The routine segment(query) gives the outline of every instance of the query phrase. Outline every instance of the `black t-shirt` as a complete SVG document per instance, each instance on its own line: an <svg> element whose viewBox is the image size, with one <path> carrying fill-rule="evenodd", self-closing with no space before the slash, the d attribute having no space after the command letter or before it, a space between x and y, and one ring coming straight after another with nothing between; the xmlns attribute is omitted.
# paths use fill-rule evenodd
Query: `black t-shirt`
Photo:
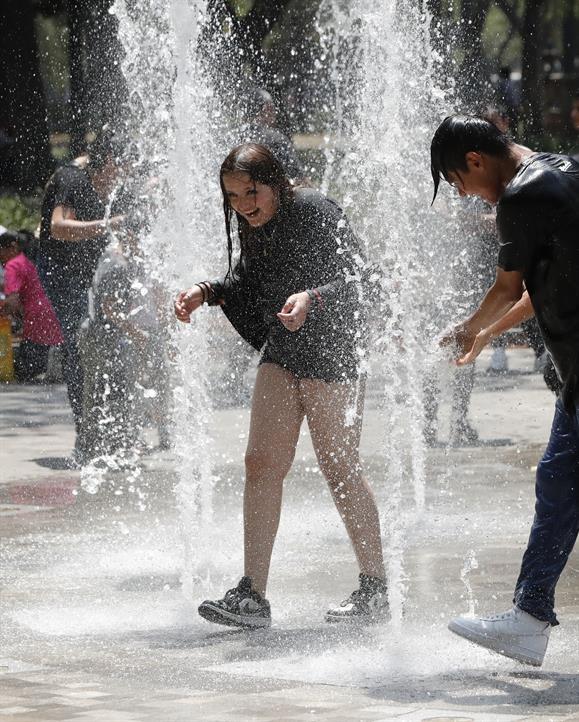
<svg viewBox="0 0 579 722"><path fill-rule="evenodd" d="M224 300L223 310L241 335L258 349L263 348L262 360L277 363L301 377L338 381L356 378L366 343L364 304L366 289L366 262L359 242L342 211L336 204L314 189L296 189L292 200L285 204L266 225L251 232L251 247L237 266L233 276L211 282L216 298ZM304 325L296 332L288 331L276 317L289 295L313 288L318 289L321 300L314 303Z"/></svg>
<svg viewBox="0 0 579 722"><path fill-rule="evenodd" d="M547 347L563 383L563 397L568 409L579 397L579 163L566 156L543 153L532 156L523 163L515 176L507 186L497 208L497 220L500 237L499 266L506 271L518 271L522 273Z"/></svg>
<svg viewBox="0 0 579 722"><path fill-rule="evenodd" d="M103 219L106 214L106 207L94 188L87 170L72 163L58 169L48 181L42 206L40 236L39 265L42 271L43 281L51 287L69 286L72 282L88 289L100 257L108 241L105 235L100 238L75 241L63 241L52 238L50 231L52 214L55 207L62 205L73 209L78 221L91 221ZM111 215L119 211L113 208Z"/></svg>

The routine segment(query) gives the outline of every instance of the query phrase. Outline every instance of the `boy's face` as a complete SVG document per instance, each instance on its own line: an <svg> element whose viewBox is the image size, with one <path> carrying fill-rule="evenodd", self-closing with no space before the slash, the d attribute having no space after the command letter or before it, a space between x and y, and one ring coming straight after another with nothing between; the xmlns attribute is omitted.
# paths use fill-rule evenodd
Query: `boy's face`
<svg viewBox="0 0 579 722"><path fill-rule="evenodd" d="M468 152L465 158L467 166L466 170L448 171L448 181L458 192L461 197L468 196L477 196L494 206L499 200L503 190L498 169L490 156L474 152Z"/></svg>

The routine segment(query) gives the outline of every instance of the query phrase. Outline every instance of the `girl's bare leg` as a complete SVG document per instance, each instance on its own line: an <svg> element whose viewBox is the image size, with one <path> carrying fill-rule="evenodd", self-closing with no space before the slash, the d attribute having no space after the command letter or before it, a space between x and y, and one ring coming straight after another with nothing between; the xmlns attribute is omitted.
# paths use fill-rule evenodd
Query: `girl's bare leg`
<svg viewBox="0 0 579 722"><path fill-rule="evenodd" d="M284 480L293 462L304 413L300 402L298 382L295 376L274 364L267 363L259 366L253 395L249 438L245 460L246 476L244 502L245 575L251 577L254 589L264 597L273 547L279 524Z"/></svg>
<svg viewBox="0 0 579 722"><path fill-rule="evenodd" d="M356 399L356 384L330 383L314 379L299 380L302 404L305 411L313 444L321 470L328 482L335 503L347 529L361 572L370 576L384 579L385 575L380 528L379 515L373 494L362 472L359 451L364 391L362 382ZM351 414L347 411L356 405L354 422L349 424Z"/></svg>

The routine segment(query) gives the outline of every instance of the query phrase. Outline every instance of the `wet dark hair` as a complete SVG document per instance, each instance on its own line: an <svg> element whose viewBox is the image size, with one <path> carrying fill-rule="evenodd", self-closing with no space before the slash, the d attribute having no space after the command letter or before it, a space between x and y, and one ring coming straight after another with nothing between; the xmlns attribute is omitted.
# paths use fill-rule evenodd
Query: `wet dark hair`
<svg viewBox="0 0 579 722"><path fill-rule="evenodd" d="M27 242L27 238L23 234L7 230L4 233L0 234L0 248L7 248L16 243L18 247L21 251Z"/></svg>
<svg viewBox="0 0 579 722"><path fill-rule="evenodd" d="M14 244L15 244L20 252L24 252L31 260L35 260L37 249L37 242L33 233L25 229L20 229L18 232L7 230L4 233L0 234L0 248L8 248Z"/></svg>
<svg viewBox="0 0 579 722"><path fill-rule="evenodd" d="M491 122L481 117L462 115L446 117L436 130L431 143L431 170L434 186L433 203L437 194L441 177L448 181L448 172L467 171L466 154L473 151L501 158L507 158L513 142Z"/></svg>
<svg viewBox="0 0 579 722"><path fill-rule="evenodd" d="M89 157L89 162L91 167L98 170L102 169L111 157L117 165L123 162L126 158L127 152L125 139L110 126L107 123L97 134L93 141L89 144L87 150Z"/></svg>
<svg viewBox="0 0 579 722"><path fill-rule="evenodd" d="M230 152L221 165L220 174L220 183L223 199L223 206L228 248L228 260L229 264L228 275L232 275L233 261L232 221L234 213L237 219L241 258L248 254L252 249L255 232L245 218L233 210L226 192L223 179L225 175L233 173L247 173L254 184L259 183L270 187L279 194L279 205L280 211L293 201L293 190L289 179L282 165L266 146L253 143L247 143L236 147Z"/></svg>

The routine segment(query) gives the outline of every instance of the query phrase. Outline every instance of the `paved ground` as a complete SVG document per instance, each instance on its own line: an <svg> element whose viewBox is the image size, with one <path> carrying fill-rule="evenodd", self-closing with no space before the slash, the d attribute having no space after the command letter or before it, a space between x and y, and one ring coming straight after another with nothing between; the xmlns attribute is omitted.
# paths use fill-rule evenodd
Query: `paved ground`
<svg viewBox="0 0 579 722"><path fill-rule="evenodd" d="M274 556L269 596L274 616L273 629L252 634L213 627L196 616L195 606L203 597L220 593L240 577L241 461L247 423L246 409L218 410L210 428L215 442L215 490L212 515L202 519L200 535L186 526L175 489L175 462L170 454L148 456L137 479L116 472L94 495L83 490L79 472L64 469L63 459L74 442L62 387L6 387L1 391L0 506L1 527L0 718L17 721L80 720L88 722L171 721L402 720L410 721L579 720L579 558L573 556L559 586L557 605L562 625L555 630L543 669L531 669L471 646L446 631L446 619L461 612L502 610L508 606L532 512L533 472L548 434L553 401L538 375L530 373L533 360L527 351L510 351L513 374L500 379L478 375L471 416L486 444L466 449L435 448L428 451L425 512L413 515L410 489L396 501L381 451L382 425L373 393L368 404L363 450L383 514L389 568L403 570L393 591L405 600L392 623L363 630L326 627L321 618L329 602L339 600L354 587L356 571L345 535L317 470L305 436L287 486L283 518ZM391 527L402 533L401 546L392 543Z"/></svg>

